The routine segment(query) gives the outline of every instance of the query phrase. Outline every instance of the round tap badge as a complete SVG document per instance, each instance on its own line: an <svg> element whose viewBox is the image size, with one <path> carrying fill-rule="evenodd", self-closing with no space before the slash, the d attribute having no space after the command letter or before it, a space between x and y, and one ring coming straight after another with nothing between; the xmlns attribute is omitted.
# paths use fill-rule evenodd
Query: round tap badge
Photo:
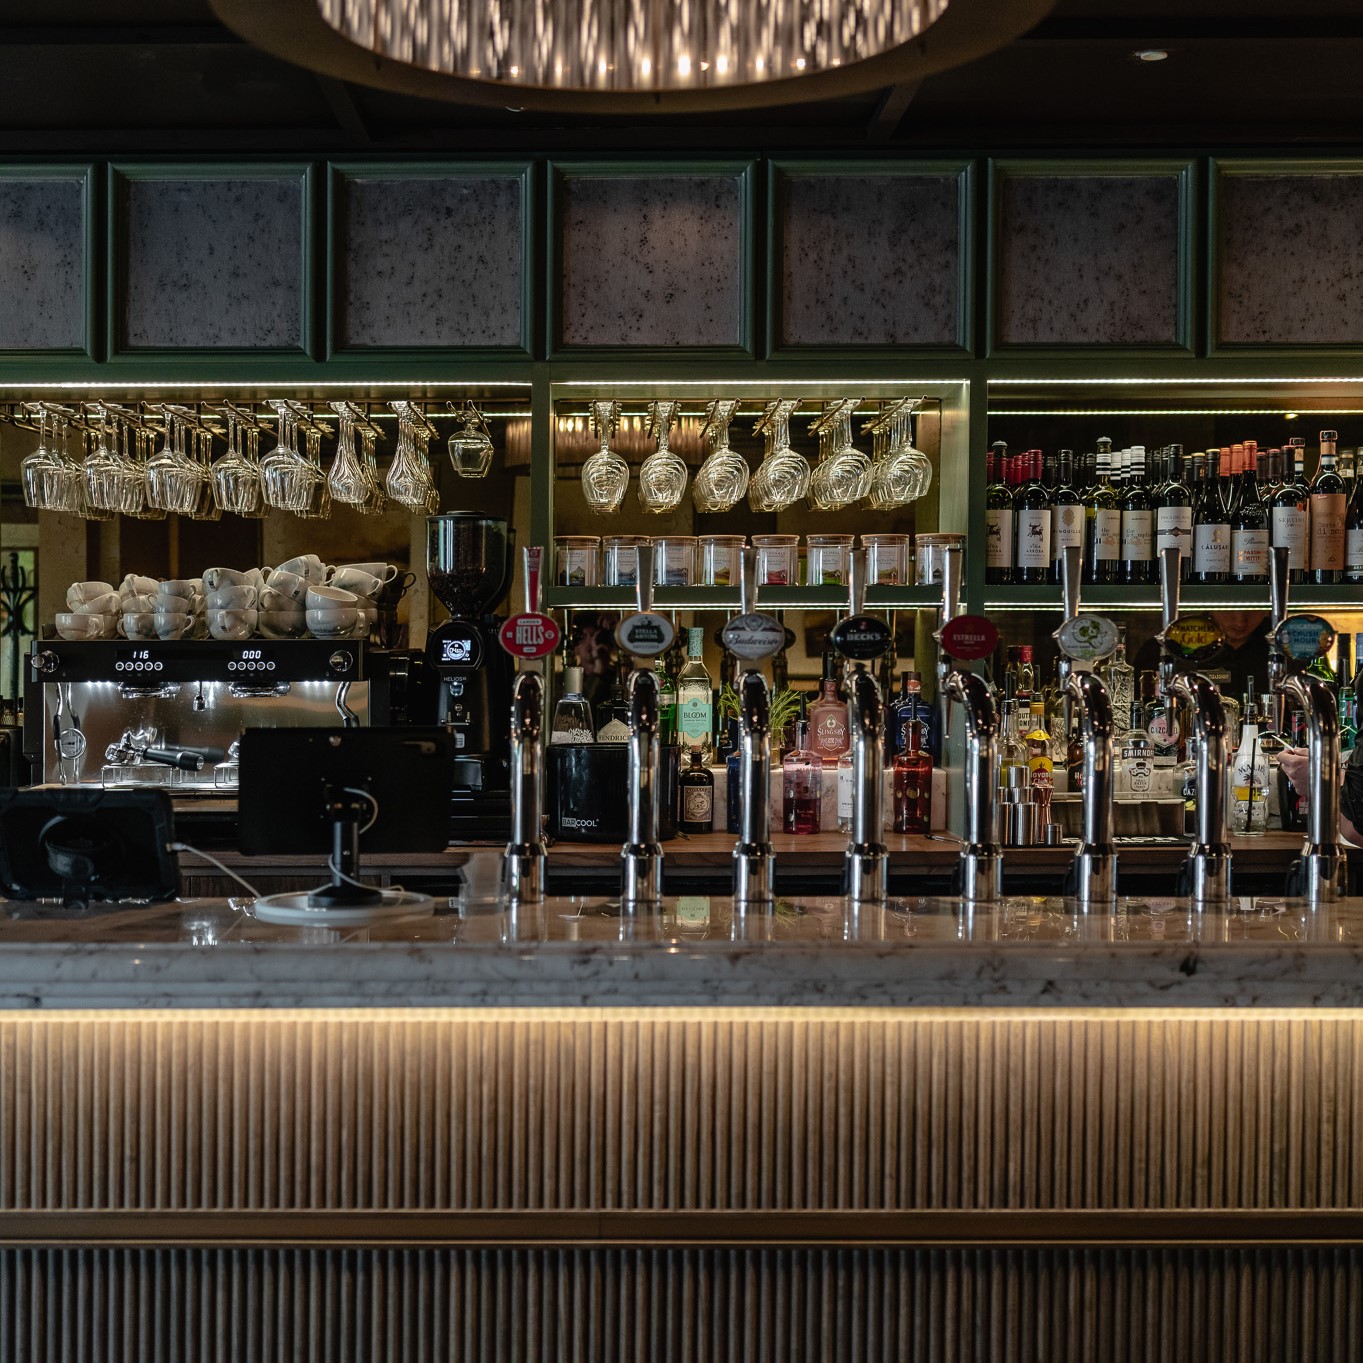
<svg viewBox="0 0 1363 1363"><path fill-rule="evenodd" d="M867 615L853 615L838 623L830 633L830 639L837 651L845 657L859 661L868 661L881 656L888 650L892 641L892 633L888 624L879 618Z"/></svg>
<svg viewBox="0 0 1363 1363"><path fill-rule="evenodd" d="M1195 615L1176 618L1163 633L1161 637L1167 655L1190 665L1199 666L1211 661L1221 652L1224 645L1224 634L1211 617Z"/></svg>
<svg viewBox="0 0 1363 1363"><path fill-rule="evenodd" d="M727 622L721 631L721 639L724 646L730 653L744 661L760 661L778 654L787 641L785 627L774 617L759 612L736 616Z"/></svg>
<svg viewBox="0 0 1363 1363"><path fill-rule="evenodd" d="M1335 631L1329 621L1317 615L1303 614L1287 618L1275 632L1274 641L1280 653L1289 660L1306 665L1329 652L1335 641Z"/></svg>
<svg viewBox="0 0 1363 1363"><path fill-rule="evenodd" d="M626 617L620 621L615 632L617 641L626 652L635 656L652 657L667 651L675 638L675 629L670 620L664 616L651 612L641 612Z"/></svg>
<svg viewBox="0 0 1363 1363"><path fill-rule="evenodd" d="M974 661L991 656L998 644L998 630L986 617L961 615L946 623L937 633L937 638L943 653L954 659L965 661Z"/></svg>
<svg viewBox="0 0 1363 1363"><path fill-rule="evenodd" d="M544 657L554 652L560 642L561 632L555 621L549 616L536 613L524 613L507 618L499 632L499 639L503 649L517 659L528 660Z"/></svg>
<svg viewBox="0 0 1363 1363"><path fill-rule="evenodd" d="M1088 615L1072 617L1064 622L1054 635L1061 652L1071 660L1091 664L1112 655L1120 639L1120 632L1115 624L1105 617Z"/></svg>

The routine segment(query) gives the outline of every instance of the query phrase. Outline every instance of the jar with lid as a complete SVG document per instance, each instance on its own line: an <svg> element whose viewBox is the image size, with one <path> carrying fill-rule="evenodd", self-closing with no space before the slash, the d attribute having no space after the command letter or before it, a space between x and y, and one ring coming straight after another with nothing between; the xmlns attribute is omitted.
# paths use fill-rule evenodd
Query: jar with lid
<svg viewBox="0 0 1363 1363"><path fill-rule="evenodd" d="M741 575L742 553L746 542L742 535L721 535L704 536L700 538L701 573L700 584L712 586L738 586Z"/></svg>
<svg viewBox="0 0 1363 1363"><path fill-rule="evenodd" d="M758 553L757 582L758 586L798 586L798 535L783 534L755 535L752 541Z"/></svg>
<svg viewBox="0 0 1363 1363"><path fill-rule="evenodd" d="M953 533L917 534L915 542L917 585L936 585L942 582L947 549L954 546L964 549L965 535Z"/></svg>
<svg viewBox="0 0 1363 1363"><path fill-rule="evenodd" d="M848 581L848 571L854 536L850 534L812 534L807 536L806 581L808 585L846 585Z"/></svg>
<svg viewBox="0 0 1363 1363"><path fill-rule="evenodd" d="M866 552L867 566L866 579L867 585L886 585L891 586L910 585L910 538L907 534L886 533L882 534L862 534L861 543Z"/></svg>
<svg viewBox="0 0 1363 1363"><path fill-rule="evenodd" d="M554 583L561 586L584 587L599 585L599 567L601 540L595 536L565 536L555 536Z"/></svg>
<svg viewBox="0 0 1363 1363"><path fill-rule="evenodd" d="M654 585L667 586L692 586L695 580L695 565L698 539L694 536L668 535L654 539Z"/></svg>
<svg viewBox="0 0 1363 1363"><path fill-rule="evenodd" d="M605 537L603 542L604 552L605 586L637 586L638 568L638 549L651 543L650 537L634 536Z"/></svg>

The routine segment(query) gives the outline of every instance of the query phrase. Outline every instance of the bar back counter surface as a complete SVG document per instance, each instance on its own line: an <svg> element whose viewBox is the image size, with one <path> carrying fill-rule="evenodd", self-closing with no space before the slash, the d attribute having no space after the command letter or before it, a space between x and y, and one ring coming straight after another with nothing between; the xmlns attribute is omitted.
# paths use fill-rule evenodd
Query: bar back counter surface
<svg viewBox="0 0 1363 1363"><path fill-rule="evenodd" d="M727 901L695 896L638 916L600 899L554 899L523 911L467 901L424 919L348 931L266 926L239 901L200 900L74 919L39 918L12 904L0 937L0 1239L5 1244L0 1356L11 1359L777 1360L1348 1359L1361 1338L1363 902L1308 911L1296 901L1239 899L1228 914L1198 914L1176 899L1120 900L1114 914L1083 914L1062 899L1014 898L973 914L952 900L903 900L855 909L839 898L779 901L774 913L735 913Z"/></svg>

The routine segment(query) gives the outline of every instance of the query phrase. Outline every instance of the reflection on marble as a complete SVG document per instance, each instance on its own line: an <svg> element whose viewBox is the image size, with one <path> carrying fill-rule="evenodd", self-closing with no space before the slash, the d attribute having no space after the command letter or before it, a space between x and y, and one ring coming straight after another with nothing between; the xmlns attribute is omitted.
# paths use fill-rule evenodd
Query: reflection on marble
<svg viewBox="0 0 1363 1363"><path fill-rule="evenodd" d="M566 345L737 346L741 341L742 296L741 243L741 178L736 175L658 175L642 176L565 176L561 185L562 262L560 344Z"/></svg>
<svg viewBox="0 0 1363 1363"><path fill-rule="evenodd" d="M957 899L902 899L856 911L838 896L778 901L775 912L736 914L728 899L689 895L668 900L661 915L624 915L616 903L586 896L551 898L541 907L510 913L496 902L442 904L435 916L361 929L267 926L226 901L204 900L67 921L18 917L0 921L0 1007L573 1006L1214 1006L1363 1007L1363 900L1311 914L1300 901L1242 900L1231 913L1199 915L1175 899L1124 899L1112 915L1082 915L1072 901L1013 896L996 909L967 912Z"/></svg>
<svg viewBox="0 0 1363 1363"><path fill-rule="evenodd" d="M1219 179L1218 340L1234 343L1355 345L1363 335L1363 174L1339 175L1224 175Z"/></svg>
<svg viewBox="0 0 1363 1363"><path fill-rule="evenodd" d="M953 345L958 342L960 278L958 176L829 176L790 174L781 179L782 281L782 343L797 345Z"/></svg>
<svg viewBox="0 0 1363 1363"><path fill-rule="evenodd" d="M129 179L125 184L123 344L132 348L284 348L301 346L303 185L301 178L202 180Z"/></svg>
<svg viewBox="0 0 1363 1363"><path fill-rule="evenodd" d="M513 176L477 178L459 176L412 179L356 176L345 179L341 195L343 232L340 339L347 346L516 346L521 340L521 195L519 179Z"/></svg>
<svg viewBox="0 0 1363 1363"><path fill-rule="evenodd" d="M1175 175L1131 176L1040 176L1004 174L1001 181L998 276L998 340L1008 344L1101 345L1175 344L1178 339L1178 180Z"/></svg>
<svg viewBox="0 0 1363 1363"><path fill-rule="evenodd" d="M85 343L85 229L82 179L42 178L38 179L0 178L0 277L3 281L3 304L0 308L0 350L80 349Z"/></svg>

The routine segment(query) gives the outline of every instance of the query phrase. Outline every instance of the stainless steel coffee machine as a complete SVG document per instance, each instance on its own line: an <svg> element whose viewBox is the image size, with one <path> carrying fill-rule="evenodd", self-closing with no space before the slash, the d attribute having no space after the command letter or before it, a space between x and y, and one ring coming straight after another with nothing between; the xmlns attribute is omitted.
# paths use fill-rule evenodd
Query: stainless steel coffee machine
<svg viewBox="0 0 1363 1363"><path fill-rule="evenodd" d="M115 787L166 787L177 803L207 796L237 796L236 742L244 728L361 725L370 723L369 656L365 640L251 640L243 642L195 641L36 641L28 663L25 704L25 750L34 772L44 784Z"/></svg>

